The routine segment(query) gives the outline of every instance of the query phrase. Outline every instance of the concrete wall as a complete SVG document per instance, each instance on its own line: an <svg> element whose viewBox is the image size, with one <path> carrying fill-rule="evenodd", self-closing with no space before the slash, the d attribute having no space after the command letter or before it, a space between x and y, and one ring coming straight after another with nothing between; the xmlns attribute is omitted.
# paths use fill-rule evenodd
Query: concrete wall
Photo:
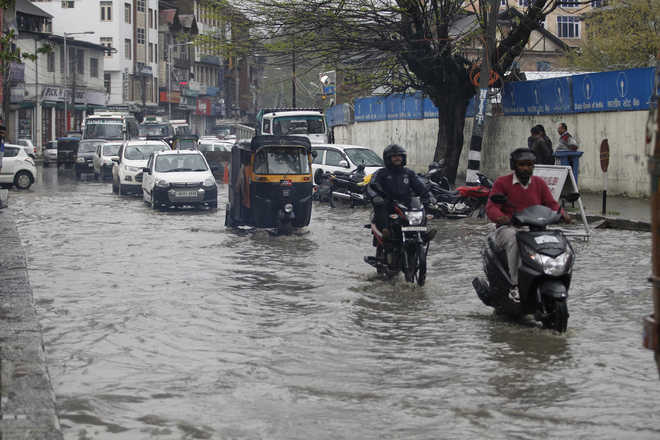
<svg viewBox="0 0 660 440"><path fill-rule="evenodd" d="M580 162L579 186L582 191L603 191L603 174L600 167L600 143L607 137L610 148L610 163L608 173L608 194L647 197L651 191L647 169L647 156L645 142L645 131L648 114L645 110L626 112L609 112L560 115L522 116L497 116L490 119L484 138L482 153L482 171L493 178L508 171L508 154L515 148L527 145L530 128L538 123L544 125L548 135L552 140L554 149L558 144L557 125L561 122L567 123L569 132L580 140L580 150L584 152ZM379 153L390 143L397 142L409 150L408 162L410 167L418 171L425 170L432 159L437 135L437 121L433 119L417 120L395 120L357 123L334 128L336 142L369 146ZM471 119L466 121L464 145L458 172L461 177L465 175L472 123Z"/></svg>

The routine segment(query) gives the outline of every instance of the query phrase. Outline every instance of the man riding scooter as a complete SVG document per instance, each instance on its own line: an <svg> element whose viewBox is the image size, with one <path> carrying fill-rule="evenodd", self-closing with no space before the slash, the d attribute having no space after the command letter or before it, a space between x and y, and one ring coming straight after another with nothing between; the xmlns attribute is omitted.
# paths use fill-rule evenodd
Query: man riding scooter
<svg viewBox="0 0 660 440"><path fill-rule="evenodd" d="M518 271L520 263L519 251L516 236L517 228L510 224L513 214L533 205L543 205L555 211L560 211L565 222L570 223L571 219L567 213L561 209L544 180L539 177L532 175L536 158L535 154L528 148L517 148L510 155L510 167L513 173L497 178L490 193L507 195L506 205L498 204L489 199L486 208L487 217L496 224L495 243L498 248L505 251L507 259L509 273L513 286L508 296L514 301L519 301L518 282Z"/></svg>
<svg viewBox="0 0 660 440"><path fill-rule="evenodd" d="M411 196L418 195L424 205L435 203L433 197L415 172L405 167L406 163L407 153L404 148L396 144L390 144L383 150L383 158L385 167L378 170L373 176L367 188L367 196L372 202L374 209L373 222L384 240L388 240L392 234L388 227L388 217L393 211L393 202L397 201L407 205L411 202ZM377 251L377 260L382 253Z"/></svg>

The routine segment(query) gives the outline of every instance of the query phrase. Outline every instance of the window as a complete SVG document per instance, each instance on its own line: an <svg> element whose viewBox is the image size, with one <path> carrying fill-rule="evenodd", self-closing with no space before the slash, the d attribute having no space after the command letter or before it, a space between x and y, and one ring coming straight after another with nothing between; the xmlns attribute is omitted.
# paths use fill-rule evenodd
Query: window
<svg viewBox="0 0 660 440"><path fill-rule="evenodd" d="M576 7L580 6L580 0L559 0L559 2L558 2L560 7Z"/></svg>
<svg viewBox="0 0 660 440"><path fill-rule="evenodd" d="M102 1L100 2L101 14L101 21L111 21L112 19L112 1Z"/></svg>
<svg viewBox="0 0 660 440"><path fill-rule="evenodd" d="M313 159L312 163L315 164L320 165L322 164L324 151L323 149L314 149L313 151L317 153L315 158L313 154Z"/></svg>
<svg viewBox="0 0 660 440"><path fill-rule="evenodd" d="M561 38L580 38L579 31L579 18L574 16L557 16L557 22L558 36Z"/></svg>
<svg viewBox="0 0 660 440"><path fill-rule="evenodd" d="M124 52L125 50L125 58L127 59L131 59L131 39L125 39Z"/></svg>
<svg viewBox="0 0 660 440"><path fill-rule="evenodd" d="M600 8L607 5L607 0L591 0L591 7L594 8Z"/></svg>
<svg viewBox="0 0 660 440"><path fill-rule="evenodd" d="M153 28L153 9L149 8L148 11L148 26L149 28Z"/></svg>
<svg viewBox="0 0 660 440"><path fill-rule="evenodd" d="M64 74L64 50L63 46L60 46L60 73Z"/></svg>
<svg viewBox="0 0 660 440"><path fill-rule="evenodd" d="M137 44L145 44L145 29L143 28L137 28Z"/></svg>
<svg viewBox="0 0 660 440"><path fill-rule="evenodd" d="M154 62L153 57L153 45L154 44L150 43L148 45L148 56L149 62L153 63Z"/></svg>
<svg viewBox="0 0 660 440"><path fill-rule="evenodd" d="M325 159L326 165L331 166L340 166L340 161L343 160L342 154L338 151L330 149L326 151L326 157Z"/></svg>
<svg viewBox="0 0 660 440"><path fill-rule="evenodd" d="M507 6L507 0L501 0L500 3L501 6Z"/></svg>
<svg viewBox="0 0 660 440"><path fill-rule="evenodd" d="M94 78L98 78L98 59L96 58L90 58L90 77Z"/></svg>
<svg viewBox="0 0 660 440"><path fill-rule="evenodd" d="M77 53L77 70L79 74L84 74L84 50L78 48Z"/></svg>
<svg viewBox="0 0 660 440"><path fill-rule="evenodd" d="M62 0L61 5L62 8L74 8L74 1L70 0Z"/></svg>
<svg viewBox="0 0 660 440"><path fill-rule="evenodd" d="M50 72L54 72L55 70L55 55L53 52L49 52L47 55L47 71Z"/></svg>
<svg viewBox="0 0 660 440"><path fill-rule="evenodd" d="M136 0L136 7L137 11L141 12L145 12L145 0Z"/></svg>
<svg viewBox="0 0 660 440"><path fill-rule="evenodd" d="M157 44L158 43L154 44L154 62L158 63L159 61L158 46Z"/></svg>
<svg viewBox="0 0 660 440"><path fill-rule="evenodd" d="M100 37L100 44L106 47L105 56L109 57L112 56L112 51L111 53L112 45L112 37Z"/></svg>
<svg viewBox="0 0 660 440"><path fill-rule="evenodd" d="M109 73L104 73L104 87L105 91L107 94L111 94L111 74Z"/></svg>
<svg viewBox="0 0 660 440"><path fill-rule="evenodd" d="M529 0L518 0L518 2L519 6L524 7L528 7L529 5Z"/></svg>
<svg viewBox="0 0 660 440"><path fill-rule="evenodd" d="M124 5L124 9L125 23L126 23L130 24L132 20L131 21L132 13L132 7L130 3L125 3Z"/></svg>
<svg viewBox="0 0 660 440"><path fill-rule="evenodd" d="M76 49L69 46L68 51L68 59L65 61L68 63L69 69L69 75L73 75L75 71L76 55Z"/></svg>

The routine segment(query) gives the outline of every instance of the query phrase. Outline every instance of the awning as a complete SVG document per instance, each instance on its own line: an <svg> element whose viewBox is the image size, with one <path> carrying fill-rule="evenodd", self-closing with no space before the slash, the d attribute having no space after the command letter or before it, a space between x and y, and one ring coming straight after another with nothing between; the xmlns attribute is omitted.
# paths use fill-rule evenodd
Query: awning
<svg viewBox="0 0 660 440"><path fill-rule="evenodd" d="M75 106L75 110L86 110L86 105L82 104L76 104Z"/></svg>
<svg viewBox="0 0 660 440"><path fill-rule="evenodd" d="M47 108L54 107L57 103L58 102L52 101L41 101L41 104L42 108Z"/></svg>
<svg viewBox="0 0 660 440"><path fill-rule="evenodd" d="M53 16L38 7L34 5L28 0L16 0L15 4L15 8L16 12L22 13L26 15L30 15L42 17L47 18L53 18Z"/></svg>
<svg viewBox="0 0 660 440"><path fill-rule="evenodd" d="M20 109L24 109L33 108L34 106L34 102L30 101L24 101L22 102L21 102L19 107Z"/></svg>

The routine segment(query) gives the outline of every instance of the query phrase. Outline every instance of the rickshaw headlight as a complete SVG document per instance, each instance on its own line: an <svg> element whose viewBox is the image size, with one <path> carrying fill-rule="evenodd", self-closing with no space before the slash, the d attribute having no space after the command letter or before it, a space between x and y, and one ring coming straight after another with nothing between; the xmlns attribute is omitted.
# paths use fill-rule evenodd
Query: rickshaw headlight
<svg viewBox="0 0 660 440"><path fill-rule="evenodd" d="M291 213L293 210L293 205L290 203L288 203L284 205L284 209L285 213Z"/></svg>
<svg viewBox="0 0 660 440"><path fill-rule="evenodd" d="M170 186L169 182L163 179L160 179L156 181L156 186L162 188L166 188Z"/></svg>
<svg viewBox="0 0 660 440"><path fill-rule="evenodd" d="M214 178L210 177L209 177L205 179L202 184L205 187L211 187L215 185L216 183Z"/></svg>

